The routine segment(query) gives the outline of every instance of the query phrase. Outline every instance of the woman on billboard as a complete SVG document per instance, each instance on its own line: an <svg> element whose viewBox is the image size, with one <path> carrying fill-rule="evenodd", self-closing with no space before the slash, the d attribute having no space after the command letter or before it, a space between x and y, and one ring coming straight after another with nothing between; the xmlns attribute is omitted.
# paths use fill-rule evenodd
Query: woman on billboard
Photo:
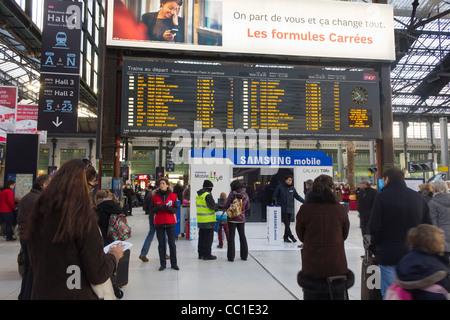
<svg viewBox="0 0 450 320"><path fill-rule="evenodd" d="M147 35L149 40L155 41L184 42L184 19L178 16L180 12L183 3L182 0L160 0L160 10L157 12L151 12L143 14L141 21L143 23L147 26Z"/></svg>

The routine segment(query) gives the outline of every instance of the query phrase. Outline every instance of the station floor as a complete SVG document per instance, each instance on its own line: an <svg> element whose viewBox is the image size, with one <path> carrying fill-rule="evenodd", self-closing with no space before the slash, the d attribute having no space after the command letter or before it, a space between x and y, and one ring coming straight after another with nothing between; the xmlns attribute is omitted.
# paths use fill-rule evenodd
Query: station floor
<svg viewBox="0 0 450 320"><path fill-rule="evenodd" d="M128 241L132 243L129 270L129 283L122 288L124 295L123 300L267 300L303 300L302 290L297 283L297 274L301 267L299 243L284 243L279 247L269 246L267 242L267 230L266 223L246 223L246 233L249 249L248 261L241 260L237 251L235 262L229 262L226 257L226 246L217 249L217 232L213 244L213 254L217 256L217 260L205 261L197 259L197 240L187 240L180 236L176 242L179 272L170 268L170 262L167 263L168 268L159 272L158 242L155 236L147 256L150 261L144 263L138 257L149 228L148 216L144 214L142 207L133 208L133 216L127 217L132 230L132 236ZM17 256L20 246L19 241L9 242L0 237L0 300L16 300L20 290L21 280L17 266ZM349 291L349 300L360 300L361 258L364 252L357 211L349 211L351 227L349 236L345 243L346 254L349 268L355 273L355 284ZM238 235L236 235L236 246L238 251L239 246ZM293 231L294 224L290 223Z"/></svg>

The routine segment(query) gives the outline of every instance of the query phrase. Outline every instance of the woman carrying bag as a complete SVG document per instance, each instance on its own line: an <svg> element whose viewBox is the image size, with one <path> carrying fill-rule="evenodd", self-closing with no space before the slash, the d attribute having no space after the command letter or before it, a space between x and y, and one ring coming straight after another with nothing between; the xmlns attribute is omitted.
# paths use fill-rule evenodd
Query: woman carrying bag
<svg viewBox="0 0 450 320"><path fill-rule="evenodd" d="M227 257L230 262L234 261L235 255L235 243L234 238L237 230L239 234L240 246L240 256L242 260L247 260L248 254L248 247L246 238L245 233L245 220L246 222L245 212L250 209L250 204L248 195L245 189L240 181L236 180L230 184L231 188L231 191L228 196L226 203L220 208L226 210L233 206L233 202L236 198L241 200L241 212L236 217L232 217L227 213L228 217L227 219L229 231L229 239L227 249Z"/></svg>

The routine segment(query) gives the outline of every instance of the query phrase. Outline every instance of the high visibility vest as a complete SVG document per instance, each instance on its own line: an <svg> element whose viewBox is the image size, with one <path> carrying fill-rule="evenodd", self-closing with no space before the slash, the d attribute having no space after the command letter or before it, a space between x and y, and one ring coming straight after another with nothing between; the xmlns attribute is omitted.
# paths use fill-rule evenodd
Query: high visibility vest
<svg viewBox="0 0 450 320"><path fill-rule="evenodd" d="M198 223L203 223L214 222L216 221L215 210L208 207L206 200L206 196L211 193L207 192L206 192L201 195L201 196L197 195L196 198L197 220Z"/></svg>

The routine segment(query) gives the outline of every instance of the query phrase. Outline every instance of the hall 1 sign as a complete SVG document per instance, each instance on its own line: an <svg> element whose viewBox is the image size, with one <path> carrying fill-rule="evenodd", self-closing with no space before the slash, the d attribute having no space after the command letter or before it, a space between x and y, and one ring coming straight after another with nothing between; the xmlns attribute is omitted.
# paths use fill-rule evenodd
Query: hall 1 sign
<svg viewBox="0 0 450 320"><path fill-rule="evenodd" d="M41 71L38 120L38 130L43 130L63 132L77 132L77 116L80 76L80 65L81 23L82 3L69 1L44 0L44 19L41 54Z"/></svg>

